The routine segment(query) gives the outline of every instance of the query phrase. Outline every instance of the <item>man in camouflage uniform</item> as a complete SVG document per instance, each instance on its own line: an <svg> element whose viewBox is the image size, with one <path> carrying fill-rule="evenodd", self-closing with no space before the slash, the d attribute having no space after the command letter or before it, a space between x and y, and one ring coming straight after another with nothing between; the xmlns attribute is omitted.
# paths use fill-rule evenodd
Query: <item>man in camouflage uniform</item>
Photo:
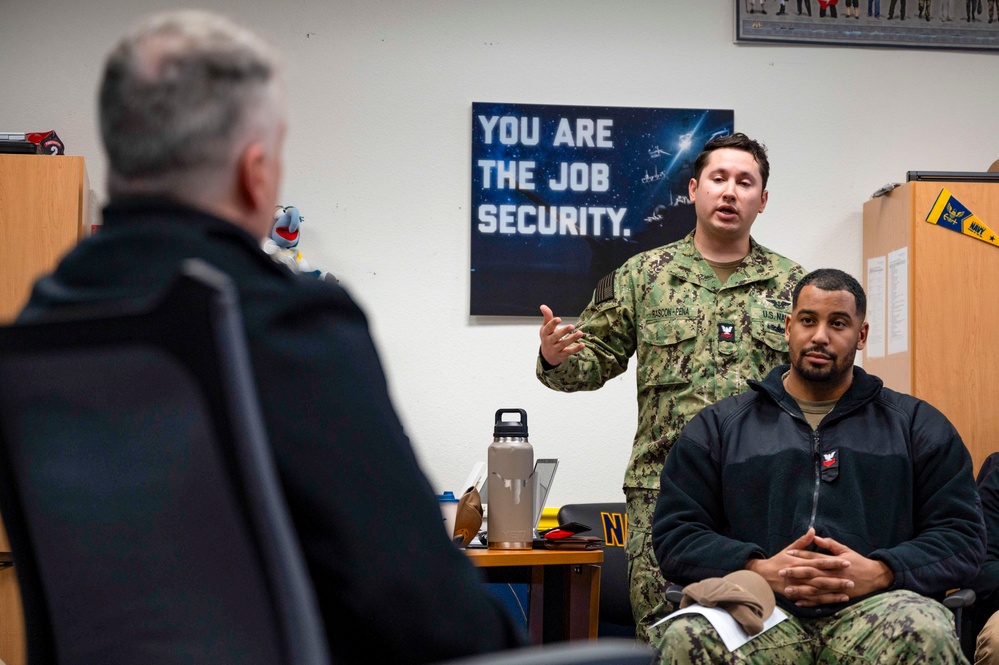
<svg viewBox="0 0 999 665"><path fill-rule="evenodd" d="M541 350L537 363L537 377L548 387L563 391L594 390L626 370L630 357L637 353L638 426L624 480L628 522L627 548L632 609L641 639L653 641L647 626L664 613L666 585L652 551L650 535L652 513L658 493L659 475L668 452L685 423L704 406L744 390L748 379L759 378L787 359L783 323L790 308L791 287L804 274L799 265L757 244L750 236L751 225L766 206L769 165L764 146L739 133L709 142L697 159L688 192L697 216L694 232L682 240L635 256L599 282L592 300L575 325L564 325L542 304Z"/></svg>
<svg viewBox="0 0 999 665"><path fill-rule="evenodd" d="M824 269L808 274L793 292L793 310L785 325L791 365L777 367L762 381L750 381L751 390L706 407L686 425L664 465L652 530L655 552L667 577L683 585L723 577L735 571L752 570L764 580L787 618L730 652L709 620L696 613L668 618L659 643L663 663L929 663L966 663L955 632L954 617L939 601L950 589L970 585L985 555L985 528L968 452L955 428L944 415L922 400L887 389L878 378L854 366L855 354L867 344L866 298L859 282L840 270Z"/></svg>

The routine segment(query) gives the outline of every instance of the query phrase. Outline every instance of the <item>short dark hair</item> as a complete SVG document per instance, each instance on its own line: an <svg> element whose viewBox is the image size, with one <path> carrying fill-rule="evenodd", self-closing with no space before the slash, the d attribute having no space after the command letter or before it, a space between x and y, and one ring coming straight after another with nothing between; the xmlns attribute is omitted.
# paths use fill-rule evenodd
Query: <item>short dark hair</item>
<svg viewBox="0 0 999 665"><path fill-rule="evenodd" d="M705 167L712 152L719 149L726 148L741 150L751 154L759 167L763 189L766 189L769 177L770 169L767 153L766 146L742 133L734 133L725 136L713 139L706 143L702 150L695 160L694 169L694 179L698 181L702 172Z"/></svg>
<svg viewBox="0 0 999 665"><path fill-rule="evenodd" d="M866 295L861 285L854 277L843 271L836 269L827 268L815 270L803 277L794 288L792 296L792 309L796 308L800 293L805 286L811 285L825 291L837 291L841 290L850 292L855 297L856 313L863 320L866 315Z"/></svg>

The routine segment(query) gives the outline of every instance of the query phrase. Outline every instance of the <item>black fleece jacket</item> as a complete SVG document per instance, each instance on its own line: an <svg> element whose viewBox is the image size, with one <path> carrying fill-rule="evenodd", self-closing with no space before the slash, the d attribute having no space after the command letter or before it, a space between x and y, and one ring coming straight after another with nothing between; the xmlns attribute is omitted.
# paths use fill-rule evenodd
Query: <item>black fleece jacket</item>
<svg viewBox="0 0 999 665"><path fill-rule="evenodd" d="M862 555L885 562L895 575L893 589L905 589L935 597L972 582L985 555L985 532L970 456L957 431L941 412L922 400L884 388L881 380L856 366L851 386L813 432L793 398L784 391L782 377L788 366L776 367L762 382L750 381L751 390L705 408L685 428L665 462L653 524L653 546L666 579L685 584L744 568L750 557L770 558L814 526L818 535L833 538ZM778 593L778 604L794 616L828 616L850 603L801 608Z"/></svg>

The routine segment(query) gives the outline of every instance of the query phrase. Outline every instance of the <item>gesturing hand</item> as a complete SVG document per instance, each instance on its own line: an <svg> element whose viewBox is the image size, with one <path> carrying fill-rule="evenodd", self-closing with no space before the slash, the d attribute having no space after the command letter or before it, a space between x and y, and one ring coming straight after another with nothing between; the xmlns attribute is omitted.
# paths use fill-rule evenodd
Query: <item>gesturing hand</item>
<svg viewBox="0 0 999 665"><path fill-rule="evenodd" d="M579 340L583 337L583 332L575 331L572 325L557 327L561 322L560 318L554 316L552 311L547 305L541 305L540 309L544 317L544 321L539 333L541 341L541 354L550 365L558 365L568 357L577 353L585 346Z"/></svg>

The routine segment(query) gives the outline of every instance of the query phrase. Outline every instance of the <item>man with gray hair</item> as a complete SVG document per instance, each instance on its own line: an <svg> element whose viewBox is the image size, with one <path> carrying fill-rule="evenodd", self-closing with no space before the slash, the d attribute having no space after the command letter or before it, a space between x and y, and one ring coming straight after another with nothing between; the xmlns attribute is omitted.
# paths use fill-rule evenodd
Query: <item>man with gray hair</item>
<svg viewBox="0 0 999 665"><path fill-rule="evenodd" d="M232 277L237 289L266 428L322 613L334 663L365 663L371 656L356 645L361 638L386 662L427 663L522 645L525 638L497 598L484 589L477 571L444 532L437 502L393 407L363 312L340 286L295 274L261 250L260 244L271 227L280 184L286 108L281 56L264 38L224 17L200 11L179 11L147 18L127 34L108 57L99 95L101 133L107 153L109 200L100 232L80 244L35 289L21 318L26 320L85 303L144 299L167 288L184 260L198 257Z"/></svg>

